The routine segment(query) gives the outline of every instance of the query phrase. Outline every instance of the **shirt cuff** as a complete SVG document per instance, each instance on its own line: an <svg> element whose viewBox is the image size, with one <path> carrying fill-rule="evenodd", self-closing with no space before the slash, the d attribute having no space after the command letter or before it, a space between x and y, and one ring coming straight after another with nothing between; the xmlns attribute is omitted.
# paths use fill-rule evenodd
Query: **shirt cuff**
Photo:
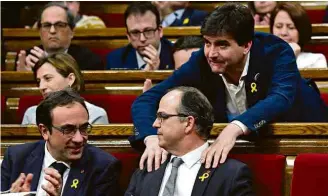
<svg viewBox="0 0 328 196"><path fill-rule="evenodd" d="M150 135L146 137L145 137L144 142L145 146L146 144L147 139L153 137L157 137L157 135Z"/></svg>
<svg viewBox="0 0 328 196"><path fill-rule="evenodd" d="M246 126L241 122L237 120L232 121L231 123L236 125L241 128L245 136L246 135L250 133L250 132L247 127L248 126Z"/></svg>

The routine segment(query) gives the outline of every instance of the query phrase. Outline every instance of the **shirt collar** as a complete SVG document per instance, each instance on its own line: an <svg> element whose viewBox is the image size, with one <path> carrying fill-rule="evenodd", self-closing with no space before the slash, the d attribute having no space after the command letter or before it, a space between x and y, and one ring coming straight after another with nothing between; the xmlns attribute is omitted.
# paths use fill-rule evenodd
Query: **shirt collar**
<svg viewBox="0 0 328 196"><path fill-rule="evenodd" d="M143 57L139 54L137 50L136 49L136 54L138 66L139 69L145 64L147 63L143 60ZM161 42L160 42L158 52L160 56L161 48Z"/></svg>
<svg viewBox="0 0 328 196"><path fill-rule="evenodd" d="M45 56L48 56L50 54L48 52L44 50ZM66 53L68 52L68 49L67 49L63 52Z"/></svg>
<svg viewBox="0 0 328 196"><path fill-rule="evenodd" d="M250 52L248 52L246 62L241 76L239 80L239 82L245 78L245 76L247 76L249 66Z"/></svg>
<svg viewBox="0 0 328 196"><path fill-rule="evenodd" d="M46 168L50 167L52 163L57 162L62 163L68 167L69 169L70 167L70 162L69 164L65 162L61 161L58 161L54 158L53 157L50 153L47 148L47 141L45 144L45 153L44 162L45 168Z"/></svg>
<svg viewBox="0 0 328 196"><path fill-rule="evenodd" d="M200 161L201 155L204 150L209 147L208 141L207 143L206 141L203 145L197 148L192 151L189 152L181 157L180 157L184 162L185 165L186 163L187 168L191 169L196 163ZM172 154L170 162L174 157L178 157Z"/></svg>

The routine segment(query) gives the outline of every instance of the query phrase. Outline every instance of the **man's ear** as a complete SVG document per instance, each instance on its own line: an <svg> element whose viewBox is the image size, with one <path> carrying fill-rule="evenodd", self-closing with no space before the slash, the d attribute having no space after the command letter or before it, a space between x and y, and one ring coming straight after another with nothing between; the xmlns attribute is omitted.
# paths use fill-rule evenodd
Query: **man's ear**
<svg viewBox="0 0 328 196"><path fill-rule="evenodd" d="M160 33L160 38L164 37L163 36L163 29L161 25L158 27L159 35Z"/></svg>
<svg viewBox="0 0 328 196"><path fill-rule="evenodd" d="M186 122L186 124L185 133L188 134L192 133L193 129L194 131L195 122L195 118L192 116L188 116Z"/></svg>
<svg viewBox="0 0 328 196"><path fill-rule="evenodd" d="M40 123L38 126L39 131L44 140L47 141L49 140L50 131L48 129L44 124Z"/></svg>
<svg viewBox="0 0 328 196"><path fill-rule="evenodd" d="M252 41L247 42L244 46L245 46L244 50L244 54L247 54L250 50L252 45Z"/></svg>

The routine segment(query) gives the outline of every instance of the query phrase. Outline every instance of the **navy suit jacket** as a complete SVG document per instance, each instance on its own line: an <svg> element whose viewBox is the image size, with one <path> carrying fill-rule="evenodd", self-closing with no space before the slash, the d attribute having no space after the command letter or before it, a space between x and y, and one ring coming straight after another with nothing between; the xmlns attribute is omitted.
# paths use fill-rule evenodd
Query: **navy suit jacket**
<svg viewBox="0 0 328 196"><path fill-rule="evenodd" d="M107 62L106 69L110 70L111 69L139 69L137 60L136 51L132 46L133 45L129 44L128 45L122 48L117 49L109 53L106 58ZM172 43L168 40L162 37L161 42L160 63L159 69L161 70L168 69L174 69L174 64L172 50Z"/></svg>
<svg viewBox="0 0 328 196"><path fill-rule="evenodd" d="M328 122L328 110L318 92L313 87L309 86L306 80L302 79L298 69L293 51L287 43L274 35L263 33L255 33L250 53L249 69L245 81L245 85L248 110L233 119L241 122L245 125L253 132L255 132L268 123L273 122ZM132 106L132 115L135 128L135 135L128 138L134 148L144 147L142 142L135 142L142 140L149 135L157 135L157 130L152 125L156 117L156 113L160 99L165 94L168 89L178 86L192 86L198 88L208 98L214 109L215 122L222 123L227 123L225 86L220 75L212 72L204 54L204 49L200 49L198 52L194 52L189 61L173 73L170 77L144 93L136 99ZM138 143L143 146L134 146Z"/></svg>
<svg viewBox="0 0 328 196"><path fill-rule="evenodd" d="M87 144L84 149L83 155L79 161L73 162L65 185L63 189L63 195L75 196L86 195L93 195L100 196L111 195L116 196L118 193L118 180L121 167L120 162L110 154L91 145ZM44 149L45 141L39 141L34 143L28 143L9 147L6 152L1 167L1 191L9 190L13 182L19 177L20 173L26 173L24 174L32 173L33 177L31 187L31 191L36 191L38 186L40 174L42 167L44 156ZM72 183L76 178L79 181L76 188L71 187Z"/></svg>
<svg viewBox="0 0 328 196"><path fill-rule="evenodd" d="M227 159L224 163L220 165L216 168L206 169L203 164L201 166L198 172L193 188L191 196L237 196L254 195L253 191L252 182L252 178L251 173L249 169L245 164L233 159ZM130 182L129 186L124 196L151 196L158 195L164 175L166 167L170 158L168 158L166 162L162 164L159 169L151 172L147 172L146 167L142 170L138 169L136 171L133 175ZM202 181L199 177L203 176L204 173L208 173L210 176Z"/></svg>
<svg viewBox="0 0 328 196"><path fill-rule="evenodd" d="M191 8L186 8L182 15L183 16L179 19L177 19L169 26L201 26L204 20L208 14L208 13L204 11L198 10Z"/></svg>

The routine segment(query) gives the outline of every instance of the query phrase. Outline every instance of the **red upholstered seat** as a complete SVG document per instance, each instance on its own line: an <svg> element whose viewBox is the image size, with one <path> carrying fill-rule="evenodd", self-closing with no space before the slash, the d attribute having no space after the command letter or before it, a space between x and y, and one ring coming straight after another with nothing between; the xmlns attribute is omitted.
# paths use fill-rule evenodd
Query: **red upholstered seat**
<svg viewBox="0 0 328 196"><path fill-rule="evenodd" d="M256 195L261 196L279 196L283 194L284 168L285 170L285 156L281 155L259 154L232 154L228 157L236 159L247 164L252 171L254 182Z"/></svg>
<svg viewBox="0 0 328 196"><path fill-rule="evenodd" d="M106 58L107 54L108 54L112 51L116 49L114 48L91 48L90 50L94 53L100 56L105 65L106 65Z"/></svg>
<svg viewBox="0 0 328 196"><path fill-rule="evenodd" d="M130 182L130 180L134 172L139 166L139 159L140 155L136 153L110 153L114 156L119 160L121 161L122 171L121 169L120 182L120 187L123 195L126 190L127 189Z"/></svg>
<svg viewBox="0 0 328 196"><path fill-rule="evenodd" d="M328 93L321 93L321 97L327 106L328 106Z"/></svg>
<svg viewBox="0 0 328 196"><path fill-rule="evenodd" d="M132 123L132 118L130 112L132 103L136 99L137 95L109 95L82 95L87 101L102 108L106 110L108 117L110 123ZM42 100L42 96L22 96L19 101L18 113L19 121L18 123L22 122L23 116L27 108L38 104Z"/></svg>
<svg viewBox="0 0 328 196"><path fill-rule="evenodd" d="M295 158L293 173L291 189L291 196L307 196L311 195L316 196L327 196L328 194L328 154L300 154Z"/></svg>
<svg viewBox="0 0 328 196"><path fill-rule="evenodd" d="M105 13L91 12L87 12L86 15L90 15L97 16L103 20L107 28L121 27L125 27L124 14L122 13Z"/></svg>
<svg viewBox="0 0 328 196"><path fill-rule="evenodd" d="M310 9L306 10L306 11L310 19L311 24L319 23L323 23L323 19L325 15L325 9Z"/></svg>

